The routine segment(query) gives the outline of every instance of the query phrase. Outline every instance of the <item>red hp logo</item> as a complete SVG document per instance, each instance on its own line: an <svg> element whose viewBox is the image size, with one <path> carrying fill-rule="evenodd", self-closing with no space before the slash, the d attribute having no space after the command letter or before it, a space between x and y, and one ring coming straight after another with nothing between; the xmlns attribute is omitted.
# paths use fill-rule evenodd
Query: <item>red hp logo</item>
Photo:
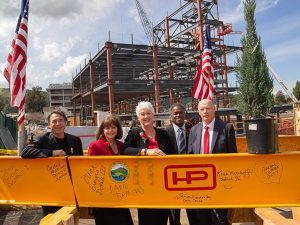
<svg viewBox="0 0 300 225"><path fill-rule="evenodd" d="M165 167L164 171L165 187L167 190L172 191L195 190L213 190L216 186L216 169L214 165L210 164L198 164L196 165L172 165Z"/></svg>

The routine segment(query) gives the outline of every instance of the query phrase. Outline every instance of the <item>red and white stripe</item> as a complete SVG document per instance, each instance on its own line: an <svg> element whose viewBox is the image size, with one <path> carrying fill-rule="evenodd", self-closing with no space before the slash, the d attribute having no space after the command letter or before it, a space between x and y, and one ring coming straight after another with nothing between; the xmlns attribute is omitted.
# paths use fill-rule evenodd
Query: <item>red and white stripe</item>
<svg viewBox="0 0 300 225"><path fill-rule="evenodd" d="M16 32L12 42L11 49L7 59L7 66L4 71L4 75L8 82L9 82L9 86L11 95L11 100L10 105L13 107L18 107L19 111L18 122L19 125L23 123L24 119L25 111L25 106L24 108L25 103L26 85L26 74L27 52L27 47L28 25L28 7L29 1L27 0L23 12L21 12L21 19L20 24L17 24ZM24 11L27 10L27 12Z"/></svg>
<svg viewBox="0 0 300 225"><path fill-rule="evenodd" d="M204 99L208 99L213 100L214 94L214 74L212 63L212 51L210 47L209 41L210 32L208 28L205 33L205 44L203 53L201 57L201 62L199 66L197 67L197 71L195 77L195 82L194 87L192 92L192 96L200 100Z"/></svg>

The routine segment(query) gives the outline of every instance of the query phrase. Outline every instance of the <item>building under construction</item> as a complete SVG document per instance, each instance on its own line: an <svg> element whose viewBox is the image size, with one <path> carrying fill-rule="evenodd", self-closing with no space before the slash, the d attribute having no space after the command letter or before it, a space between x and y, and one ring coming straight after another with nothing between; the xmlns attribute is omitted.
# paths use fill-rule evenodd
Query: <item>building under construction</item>
<svg viewBox="0 0 300 225"><path fill-rule="evenodd" d="M178 102L185 104L188 110L194 110L197 103L191 96L194 83L194 78L203 48L203 31L205 25L209 25L211 30L211 40L214 65L214 83L215 101L218 108L228 108L230 101L229 95L237 88L228 86L228 76L234 76L234 65L227 65L227 58L231 54L241 51L241 47L224 45L224 36L233 32L230 24L224 24L219 18L219 12L217 0L202 0L186 1L176 10L152 28L143 9L137 0L136 1L138 10L145 30L151 45L141 45L107 42L103 48L94 56L90 58L89 62L75 75L72 82L73 88L73 105L81 107L80 119L82 125L84 119L93 118L93 112L97 110L114 112L120 115L125 114L132 114L138 101L145 100L151 101L154 105L157 113L167 111L171 103Z"/></svg>

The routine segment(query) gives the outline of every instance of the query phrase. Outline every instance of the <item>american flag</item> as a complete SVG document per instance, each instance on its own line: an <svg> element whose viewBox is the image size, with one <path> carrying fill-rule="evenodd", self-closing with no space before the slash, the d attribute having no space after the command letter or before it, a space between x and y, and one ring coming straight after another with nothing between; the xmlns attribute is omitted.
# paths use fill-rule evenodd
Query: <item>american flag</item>
<svg viewBox="0 0 300 225"><path fill-rule="evenodd" d="M197 69L197 71L195 77L195 82L192 93L192 96L200 100L204 99L208 99L213 100L214 94L214 74L212 63L212 52L210 40L210 26L206 24L204 39L204 49L201 58L201 62Z"/></svg>
<svg viewBox="0 0 300 225"><path fill-rule="evenodd" d="M7 59L7 66L4 71L4 75L8 82L9 82L9 86L11 95L11 101L10 103L12 107L15 106L19 108L18 125L22 124L24 120L25 110L24 106L25 102L26 84L26 73L27 51L27 46L28 24L28 20L29 0L22 0L21 5L21 10L20 15L18 20L14 37L11 45L11 49Z"/></svg>

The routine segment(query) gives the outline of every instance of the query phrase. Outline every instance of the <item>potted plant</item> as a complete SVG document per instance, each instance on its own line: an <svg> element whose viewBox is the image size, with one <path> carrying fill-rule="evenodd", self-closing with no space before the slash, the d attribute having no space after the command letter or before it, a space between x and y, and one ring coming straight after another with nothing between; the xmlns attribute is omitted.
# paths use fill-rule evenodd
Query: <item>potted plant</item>
<svg viewBox="0 0 300 225"><path fill-rule="evenodd" d="M245 126L248 149L248 153L272 153L276 151L275 132L275 125L273 119L268 116L274 103L273 92L273 81L269 74L266 57L261 45L260 37L258 35L256 31L255 12L256 4L255 0L244 0L244 15L246 22L246 32L242 37L241 42L243 50L241 57L237 57L237 61L236 64L237 80L239 84L238 95L238 109L245 117Z"/></svg>

